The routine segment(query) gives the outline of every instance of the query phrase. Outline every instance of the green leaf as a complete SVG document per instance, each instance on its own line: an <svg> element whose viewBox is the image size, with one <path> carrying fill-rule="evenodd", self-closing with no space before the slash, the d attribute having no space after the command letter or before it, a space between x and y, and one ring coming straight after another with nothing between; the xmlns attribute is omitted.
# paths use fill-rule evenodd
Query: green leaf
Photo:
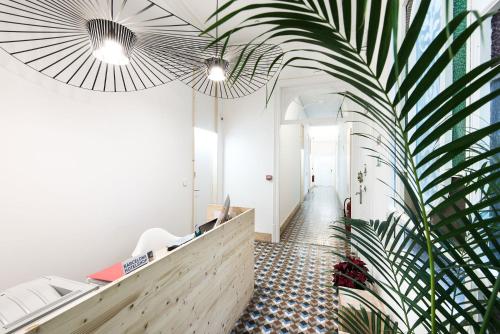
<svg viewBox="0 0 500 334"><path fill-rule="evenodd" d="M241 13L245 23L225 33L215 41L227 41L234 33L256 27L265 27L257 46L277 41L288 51L277 53L268 74L287 55L282 67L291 66L304 69L319 70L353 88L341 94L356 103L364 111L354 110L352 115L362 119L356 121L367 125L382 136L383 142L374 148L365 147L368 157L380 157L382 163L392 169L406 191L405 195L398 193L391 197L404 216L393 213L387 221L353 221L352 247L375 268L379 274L378 288L387 295L382 303L401 306L397 313L399 332L411 332L418 326L430 333L444 332L465 333L469 325L475 332L495 327L496 277L490 270L500 267L496 255L500 251L497 206L500 200L497 168L499 162L491 162L500 149L488 147L487 136L499 130L498 124L479 129L471 129L469 134L452 140L428 153L423 149L435 142L444 141L449 130L498 96L498 90L476 99L458 112L452 112L455 107L466 101L499 72L498 59L494 59L472 69L464 76L449 85L410 118L409 113L427 90L429 86L441 77L457 51L463 47L487 16L479 17L458 35L458 26L467 19L469 12L461 13L449 21L412 68L408 68L414 47L420 33L431 1L422 0L409 29L397 51L397 35L404 35L404 31L397 31L400 1L392 0L386 2L370 1L368 11L364 0L276 0L237 8L232 0L218 11L225 14L214 27L227 23ZM380 331L385 318L378 312L368 313L369 308L358 315L346 312L345 321L364 333L371 327ZM258 78L264 72L253 62L256 45L244 50L233 71L235 78ZM466 159L448 169L442 170L457 154L466 152ZM341 227L337 226L332 229L339 240L348 241ZM355 133L372 143L378 138L371 134ZM482 199L472 203L465 197L472 193L480 195ZM459 199L466 203L466 209L459 212L455 202ZM458 174L463 176L458 182L449 183L449 178ZM243 64L253 64L253 70L241 70ZM486 316L491 325L483 325L479 320ZM387 80L381 78L385 68L389 69ZM248 19L260 18L260 23L247 23ZM398 81L404 71L408 73L399 86ZM391 44L396 57L388 57ZM456 300L456 295L463 295L463 303ZM387 180L380 180L381 184L389 187ZM277 83L276 79L271 90L272 95ZM437 174L433 181L428 176ZM493 218L482 218L487 213ZM433 213L441 218L438 223ZM354 31L350 25L354 19ZM435 186L439 189L432 195Z"/></svg>
<svg viewBox="0 0 500 334"><path fill-rule="evenodd" d="M370 12L367 41L367 64L370 65L372 61L375 50L379 30L378 30L380 22L380 18L382 14L381 9L381 1L371 1Z"/></svg>
<svg viewBox="0 0 500 334"><path fill-rule="evenodd" d="M410 129L421 121L435 109L452 97L458 92L462 90L467 84L471 82L482 73L492 66L498 63L498 58L484 63L473 69L456 81L454 82L443 90L428 103L412 118L411 122L405 127L408 133ZM407 117L409 112L413 106L411 103L406 103L403 107L400 114L400 119Z"/></svg>
<svg viewBox="0 0 500 334"><path fill-rule="evenodd" d="M394 64L389 74L387 81L385 90L387 93L391 90L405 66L407 65L410 58L411 52L414 50L415 44L420 34L431 0L421 0L419 7L414 19L411 24L405 36L397 56L397 63Z"/></svg>
<svg viewBox="0 0 500 334"><path fill-rule="evenodd" d="M423 192L426 192L439 183L445 181L452 176L453 176L473 164L486 159L499 153L500 153L500 147L498 147L490 150L477 156L465 160L443 174L440 174L423 189ZM443 158L439 159L434 162L426 169L420 174L420 178L424 178L436 171L446 163L450 159L449 155L445 155Z"/></svg>
<svg viewBox="0 0 500 334"><path fill-rule="evenodd" d="M344 28L346 39L349 43L351 39L351 30L352 14L351 1L353 0L342 0L343 17L344 23Z"/></svg>
<svg viewBox="0 0 500 334"><path fill-rule="evenodd" d="M459 15L449 22L434 39L419 58L411 69L401 85L393 102L393 104L397 104L409 93L411 88L420 80L424 74L432 65L436 56L439 52L446 44L450 37L449 31L454 32L470 12L466 12ZM418 99L414 99L406 102L405 104L411 107L415 105ZM447 52L446 52L440 57L446 59L451 60ZM433 72L433 74L440 74L441 70L437 72ZM402 119L404 113L402 113L399 119Z"/></svg>
<svg viewBox="0 0 500 334"><path fill-rule="evenodd" d="M493 124L459 138L436 149L427 155L417 164L417 168L422 166L445 153L449 153L445 155L449 161L452 157L449 156L449 154L456 154L457 152L462 151L466 148L492 133L497 132L500 128L500 123L496 123L498 124Z"/></svg>
<svg viewBox="0 0 500 334"><path fill-rule="evenodd" d="M337 0L329 0L329 5L330 11L332 15L332 20L337 31L341 29L338 28L340 27L339 20L339 13L338 9Z"/></svg>
<svg viewBox="0 0 500 334"><path fill-rule="evenodd" d="M366 8L367 4L367 0L357 0L356 11L356 49L358 53L360 53L362 48L362 45L364 37L365 23Z"/></svg>
<svg viewBox="0 0 500 334"><path fill-rule="evenodd" d="M480 330L480 334L486 333L486 331L489 327L489 323L492 318L495 308L498 312L498 306L495 305L499 303L498 302L497 296L500 288L500 276L499 276L496 281L490 297L489 298L488 303L487 310L484 316L482 324ZM491 330L497 330L494 328L498 328L499 327L495 327L490 329Z"/></svg>
<svg viewBox="0 0 500 334"><path fill-rule="evenodd" d="M466 195L479 189L485 185L489 184L489 180L496 180L499 175L494 172L500 170L500 164L497 163L490 166L484 167L479 170L462 177L437 191L426 200L426 204L429 204L436 200L449 194L453 193L453 196L446 198L451 201L458 199ZM433 209L438 211L440 207L439 205ZM440 205L445 205L443 201ZM468 184L473 181L473 184ZM482 178L479 181L478 178ZM457 191L461 189L464 190Z"/></svg>
<svg viewBox="0 0 500 334"><path fill-rule="evenodd" d="M478 76L488 69L489 66L481 67L481 72L476 72L472 71L453 84L447 89L439 94L428 104L412 117L409 121L406 127L407 133L421 122L425 120L425 123L421 127L428 127L432 124L434 124L445 116L458 105L487 83L499 73L500 67L498 66L484 74L482 77L478 78ZM413 135L409 142L414 142L415 135ZM448 101L438 108L439 104L446 101L447 99Z"/></svg>
<svg viewBox="0 0 500 334"><path fill-rule="evenodd" d="M404 107L415 105L425 93L429 87L440 75L445 69L447 65L451 62L453 58L467 41L474 31L478 28L481 23L477 21L475 21L462 32L438 58L430 67L426 67L433 61L435 54L429 54L426 59L423 55L419 58L424 64L426 72L422 78L415 69L419 62L415 66L403 82L396 98L393 103L397 105L399 101L398 97L406 95L411 87L412 88L416 83L416 86L406 102ZM432 43L425 51L432 47Z"/></svg>
<svg viewBox="0 0 500 334"><path fill-rule="evenodd" d="M377 60L377 68L376 75L378 79L381 75L385 66L391 42L391 32L395 21L397 21L398 17L393 17L394 13L392 6L398 6L398 0L387 0L385 15L385 19L383 25L382 32L380 36L380 40L379 49Z"/></svg>
<svg viewBox="0 0 500 334"><path fill-rule="evenodd" d="M456 112L449 118L431 130L418 144L414 150L414 154L417 154L421 152L427 147L436 141L448 131L449 131L457 124L487 103L488 103L495 98L500 95L500 90L498 90L485 96L467 107ZM435 125L439 119L437 117L441 116L441 118L452 109L443 109L443 113L439 111L435 113L422 125L417 129L408 142L412 143L428 132L432 125ZM431 118L434 122L430 122Z"/></svg>

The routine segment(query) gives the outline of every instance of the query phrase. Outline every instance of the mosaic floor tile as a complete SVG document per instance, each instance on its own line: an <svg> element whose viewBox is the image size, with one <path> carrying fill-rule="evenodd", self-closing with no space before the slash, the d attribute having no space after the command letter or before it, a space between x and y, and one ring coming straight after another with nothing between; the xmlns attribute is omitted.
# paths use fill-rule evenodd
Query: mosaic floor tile
<svg viewBox="0 0 500 334"><path fill-rule="evenodd" d="M253 297L244 313L233 328L232 333L335 333L337 329L334 319L336 310L337 301L331 281L331 269L336 261L333 251L339 246L331 239L330 225L340 214L334 192L331 188L317 188L309 194L301 208L282 234L280 243L255 242L255 288Z"/></svg>

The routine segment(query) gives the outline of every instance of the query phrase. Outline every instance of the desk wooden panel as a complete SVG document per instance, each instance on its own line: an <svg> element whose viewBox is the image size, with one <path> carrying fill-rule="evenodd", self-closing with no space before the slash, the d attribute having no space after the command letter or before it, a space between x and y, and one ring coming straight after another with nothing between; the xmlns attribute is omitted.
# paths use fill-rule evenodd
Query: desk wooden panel
<svg viewBox="0 0 500 334"><path fill-rule="evenodd" d="M235 218L171 252L157 252L157 258L150 264L112 283L21 330L17 333L60 334L75 334L94 333L98 334L123 333L172 333L176 334L195 333L228 333L247 305L253 294L254 278L254 209L235 208L233 212L239 213Z"/></svg>

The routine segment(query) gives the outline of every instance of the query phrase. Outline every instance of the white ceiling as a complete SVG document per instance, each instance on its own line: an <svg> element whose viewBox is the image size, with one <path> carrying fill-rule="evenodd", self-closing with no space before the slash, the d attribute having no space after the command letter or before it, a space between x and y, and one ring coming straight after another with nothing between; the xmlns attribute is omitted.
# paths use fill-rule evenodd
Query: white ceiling
<svg viewBox="0 0 500 334"><path fill-rule="evenodd" d="M342 104L343 100L342 96L330 94L322 94L324 95L309 96L311 95L300 96L304 106L304 110L309 119L334 118L338 116L339 109Z"/></svg>
<svg viewBox="0 0 500 334"><path fill-rule="evenodd" d="M207 26L205 23L206 19L215 10L216 4L216 0L154 0L154 2L165 7L176 15L184 19L190 23L202 29L206 28Z"/></svg>
<svg viewBox="0 0 500 334"><path fill-rule="evenodd" d="M346 108L347 104L341 96L327 92L329 93L317 94L305 93L297 96L290 104L285 115L285 120L290 121L296 121L298 120L308 122L314 120L335 119L339 117L339 110L342 104L344 109Z"/></svg>
<svg viewBox="0 0 500 334"><path fill-rule="evenodd" d="M215 19L211 19L208 23L207 20L215 11L217 7L217 0L152 0L156 3L164 6L178 16L201 29L205 29L209 27L209 25L214 23ZM251 41L261 29L257 28L246 30L233 37L233 43L245 43ZM233 18L229 23L222 26L219 33L222 33L239 25L245 18L244 16ZM240 0L230 8L242 7L249 4L255 3L255 0ZM226 3L228 0L219 0L219 7ZM211 33L215 36L215 31Z"/></svg>
<svg viewBox="0 0 500 334"><path fill-rule="evenodd" d="M348 111L358 110L358 106L337 93L349 90L349 86L324 74L325 82L315 82L311 81L309 84L296 86L287 87L283 89L283 95L281 112L283 120L287 122L297 122L307 124L336 124L344 121L350 117ZM339 112L342 105L342 113Z"/></svg>
<svg viewBox="0 0 500 334"><path fill-rule="evenodd" d="M157 4L164 7L185 20L201 29L207 29L214 21L207 22L207 18L215 12L216 8L217 0L152 0ZM231 37L231 44L242 44L250 42L266 29L262 27L257 27L244 30ZM318 71L288 67L282 73L280 77L285 79L296 78L313 75ZM249 15L244 16L242 15L236 17L220 28L219 35L240 25ZM251 4L255 4L257 0L240 0L230 8L242 7ZM227 0L219 0L219 7L227 2ZM252 12L253 16L257 12ZM215 35L214 31L211 35Z"/></svg>

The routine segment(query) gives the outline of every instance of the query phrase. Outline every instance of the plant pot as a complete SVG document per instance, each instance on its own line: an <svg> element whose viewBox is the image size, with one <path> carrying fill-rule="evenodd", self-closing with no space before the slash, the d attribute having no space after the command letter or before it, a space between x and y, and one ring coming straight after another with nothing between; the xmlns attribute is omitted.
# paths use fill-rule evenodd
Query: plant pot
<svg viewBox="0 0 500 334"><path fill-rule="evenodd" d="M367 301L374 306L379 311L383 313L386 311L380 301L368 291L364 290L342 287L338 289L338 316L339 330L348 333L357 333L362 332L368 334L375 334L384 333L385 329L384 325L379 328L379 327L375 325L376 321L374 319L375 314L366 306L352 295ZM363 314L362 308L366 309L367 319Z"/></svg>

